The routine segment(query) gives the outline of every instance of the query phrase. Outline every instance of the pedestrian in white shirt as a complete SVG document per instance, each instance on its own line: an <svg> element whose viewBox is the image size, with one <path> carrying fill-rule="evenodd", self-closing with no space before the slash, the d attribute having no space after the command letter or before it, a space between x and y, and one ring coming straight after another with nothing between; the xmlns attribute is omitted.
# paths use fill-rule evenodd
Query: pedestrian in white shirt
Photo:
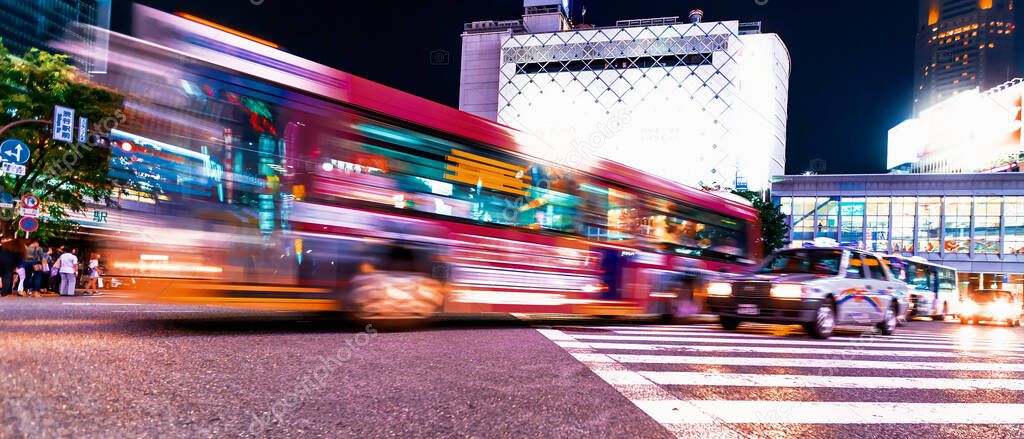
<svg viewBox="0 0 1024 439"><path fill-rule="evenodd" d="M75 296L76 279L78 271L78 259L73 250L62 254L57 260L58 270L61 280L59 292L63 296Z"/></svg>

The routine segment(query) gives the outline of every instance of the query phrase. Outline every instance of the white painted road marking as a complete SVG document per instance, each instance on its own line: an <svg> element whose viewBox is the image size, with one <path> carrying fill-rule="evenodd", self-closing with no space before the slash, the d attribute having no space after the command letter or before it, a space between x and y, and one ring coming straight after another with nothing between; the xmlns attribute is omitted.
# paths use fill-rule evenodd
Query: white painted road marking
<svg viewBox="0 0 1024 439"><path fill-rule="evenodd" d="M634 401L634 403L661 424L747 423L836 424L1024 424L1024 404L904 403L876 402L816 402L794 401L736 401L714 400L676 401ZM706 413L714 413L715 417L709 417Z"/></svg>

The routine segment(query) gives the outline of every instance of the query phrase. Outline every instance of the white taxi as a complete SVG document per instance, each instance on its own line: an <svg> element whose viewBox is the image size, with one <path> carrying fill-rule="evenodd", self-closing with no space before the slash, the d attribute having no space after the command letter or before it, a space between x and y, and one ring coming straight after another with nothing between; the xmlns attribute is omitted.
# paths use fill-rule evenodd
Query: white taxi
<svg viewBox="0 0 1024 439"><path fill-rule="evenodd" d="M796 248L777 251L768 258L754 274L727 282L711 282L707 288L707 304L711 313L719 316L722 326L726 329L735 329L744 321L791 324L801 324L810 335L817 338L828 338L836 326L848 324L875 325L883 335L894 334L900 316L907 312L909 305L907 285L895 279L880 257L871 253L847 248L831 247L827 248Z"/></svg>

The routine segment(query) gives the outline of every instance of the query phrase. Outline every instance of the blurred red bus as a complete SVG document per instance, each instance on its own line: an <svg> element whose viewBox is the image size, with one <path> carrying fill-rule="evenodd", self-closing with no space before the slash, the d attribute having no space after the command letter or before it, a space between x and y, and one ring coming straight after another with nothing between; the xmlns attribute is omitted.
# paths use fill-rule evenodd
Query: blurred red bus
<svg viewBox="0 0 1024 439"><path fill-rule="evenodd" d="M290 309L351 311L365 316L425 316L440 312L672 315L695 312L702 281L726 272L743 272L759 258L757 215L748 204L680 185L619 165L591 158L574 164L513 129L314 63L218 29L146 8L136 9L136 28L148 41L111 34L108 73L95 78L129 97L127 122L109 134L116 150L111 172L140 198L120 205L137 229L104 235L103 250L110 275L151 280L143 290L156 300ZM148 195L144 210L124 207ZM527 153L548 152L546 161Z"/></svg>

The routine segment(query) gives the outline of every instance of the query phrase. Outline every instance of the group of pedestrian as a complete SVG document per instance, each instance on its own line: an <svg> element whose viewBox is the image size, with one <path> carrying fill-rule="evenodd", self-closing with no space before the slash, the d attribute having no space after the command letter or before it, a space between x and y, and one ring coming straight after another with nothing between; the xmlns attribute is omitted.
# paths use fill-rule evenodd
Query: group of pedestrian
<svg viewBox="0 0 1024 439"><path fill-rule="evenodd" d="M75 296L80 266L77 251L73 248L69 249L64 246L52 247L43 247L38 240L30 240L22 238L11 238L0 241L0 296L16 295L37 297L56 293L62 296ZM87 266L88 281L82 295L98 295L100 273L99 254L91 253Z"/></svg>

